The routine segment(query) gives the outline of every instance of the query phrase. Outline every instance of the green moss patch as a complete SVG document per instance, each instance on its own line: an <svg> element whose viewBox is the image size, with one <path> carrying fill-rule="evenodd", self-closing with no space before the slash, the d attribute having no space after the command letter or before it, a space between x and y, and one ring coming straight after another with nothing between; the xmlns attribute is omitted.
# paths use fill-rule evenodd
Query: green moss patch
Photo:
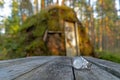
<svg viewBox="0 0 120 80"><path fill-rule="evenodd" d="M98 55L100 59L110 60L111 61L115 62L120 63L120 53L114 53L106 51L101 51L103 52L98 52Z"/></svg>

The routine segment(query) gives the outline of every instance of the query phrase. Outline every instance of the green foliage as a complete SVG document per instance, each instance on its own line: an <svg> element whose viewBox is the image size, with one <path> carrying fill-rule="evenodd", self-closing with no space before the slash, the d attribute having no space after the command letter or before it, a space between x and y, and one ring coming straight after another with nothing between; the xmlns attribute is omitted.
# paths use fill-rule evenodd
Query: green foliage
<svg viewBox="0 0 120 80"><path fill-rule="evenodd" d="M4 3L4 0L0 0L0 7L3 7Z"/></svg>
<svg viewBox="0 0 120 80"><path fill-rule="evenodd" d="M26 46L25 50L26 49L26 51L28 51L29 56L37 56L37 55L47 55L47 49L44 42L41 39L37 39L31 42L30 44ZM37 52L38 49L40 50L40 52ZM36 50L36 51L35 51ZM41 52L41 53L40 53Z"/></svg>
<svg viewBox="0 0 120 80"><path fill-rule="evenodd" d="M22 57L23 56L22 53L19 53L17 52L19 47L19 42L18 44L19 40L18 38L20 37L17 36L20 26L20 18L18 14L19 14L18 6L18 2L14 0L12 2L12 11L11 16L10 16L5 20L4 25L5 23L5 28L6 32L3 36L2 39L3 37L3 42L1 47L0 45L1 53L2 54L3 54L1 58L2 59L9 59L13 58Z"/></svg>
<svg viewBox="0 0 120 80"><path fill-rule="evenodd" d="M37 14L27 18L27 19L23 24L21 27L20 31L23 31L32 26L36 27L45 26L46 27L45 23L46 24L47 23L46 20L48 19L48 15L47 12L42 10L41 12Z"/></svg>
<svg viewBox="0 0 120 80"><path fill-rule="evenodd" d="M11 16L10 16L6 19L4 23L5 23L6 29L6 33L10 35L12 35L17 34L17 33L19 30L20 22L20 18L18 14L19 14L18 7L18 3L14 0L13 0L12 5L12 12Z"/></svg>
<svg viewBox="0 0 120 80"><path fill-rule="evenodd" d="M36 24L37 20L37 19L33 17L37 17L34 15L30 17L28 17L28 18L23 24L21 28L20 27L20 31L24 29L26 29L30 27L35 24Z"/></svg>
<svg viewBox="0 0 120 80"><path fill-rule="evenodd" d="M20 3L20 7L19 5L20 11L20 13L23 14L25 13L26 15L26 12L28 16L29 14L29 16L33 14L33 8L32 4L30 0L21 0Z"/></svg>
<svg viewBox="0 0 120 80"><path fill-rule="evenodd" d="M97 51L98 54L97 54L100 59L110 60L111 61L115 62L120 63L120 54L118 53L114 53L107 51L103 51L101 52Z"/></svg>
<svg viewBox="0 0 120 80"><path fill-rule="evenodd" d="M6 56L8 52L6 48L5 47L5 37L4 36L0 36L0 60L7 59ZM4 43L4 44L3 45L3 43Z"/></svg>
<svg viewBox="0 0 120 80"><path fill-rule="evenodd" d="M34 36L36 37L40 37L44 35L46 28L45 26L40 25L40 27L37 27L33 33Z"/></svg>
<svg viewBox="0 0 120 80"><path fill-rule="evenodd" d="M19 35L20 37L20 41L24 46L25 47L21 48L23 52L24 51L27 53L26 56L30 55L28 56L46 55L47 53L47 52L45 44L42 39L43 36L47 27L48 14L49 16L48 11L47 13L45 9L45 12L43 9L41 12L28 18L23 24L21 27L20 31L20 35ZM24 38L20 36L21 35L25 35Z"/></svg>
<svg viewBox="0 0 120 80"><path fill-rule="evenodd" d="M7 58L6 56L7 54L8 53L6 48L0 48L0 60L8 59Z"/></svg>
<svg viewBox="0 0 120 80"><path fill-rule="evenodd" d="M98 17L100 17L104 19L105 17L108 17L110 22L109 22L110 25L113 25L115 19L117 19L118 16L117 16L117 12L115 12L115 1L114 0L103 0L103 1L98 0L96 4L96 10L98 14ZM115 26L115 25L114 26ZM113 26L112 27L113 27Z"/></svg>
<svg viewBox="0 0 120 80"><path fill-rule="evenodd" d="M18 37L11 37L13 38L5 36L2 38L4 38L2 42L5 43L1 45L3 46L0 46L0 59L10 59L15 58L24 57L25 56L22 51L21 53L18 52L20 47L18 41L19 43Z"/></svg>

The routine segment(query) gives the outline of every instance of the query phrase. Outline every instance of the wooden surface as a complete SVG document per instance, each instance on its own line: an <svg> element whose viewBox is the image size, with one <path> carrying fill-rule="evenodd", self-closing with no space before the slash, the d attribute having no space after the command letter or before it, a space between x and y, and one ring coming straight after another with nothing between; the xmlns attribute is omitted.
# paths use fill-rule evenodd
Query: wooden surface
<svg viewBox="0 0 120 80"><path fill-rule="evenodd" d="M113 62L100 59L98 59L90 57L86 57L87 60L94 64L98 66L104 70L105 70L114 75L120 78L120 64L118 64Z"/></svg>
<svg viewBox="0 0 120 80"><path fill-rule="evenodd" d="M120 72L120 64L115 63L108 61L94 58L90 57L84 57L93 64L90 70L85 70L87 69L81 70L74 69L71 65L72 65L73 58L69 57L61 57L55 56L47 57L41 56L43 57L31 57L19 59L9 60L4 61L0 61L0 80L120 80L120 76L119 78Z"/></svg>

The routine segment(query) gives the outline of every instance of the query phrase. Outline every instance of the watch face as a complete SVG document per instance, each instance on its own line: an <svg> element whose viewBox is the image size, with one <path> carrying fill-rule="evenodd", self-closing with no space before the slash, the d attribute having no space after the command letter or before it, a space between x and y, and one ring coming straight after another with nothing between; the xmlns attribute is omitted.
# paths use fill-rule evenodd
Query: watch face
<svg viewBox="0 0 120 80"><path fill-rule="evenodd" d="M81 57L77 58L76 57L73 61L73 67L77 69L81 69L83 65L83 62Z"/></svg>
<svg viewBox="0 0 120 80"><path fill-rule="evenodd" d="M74 59L73 62L73 67L76 69L86 69L90 68L92 64L87 61L87 60L82 57L78 57Z"/></svg>

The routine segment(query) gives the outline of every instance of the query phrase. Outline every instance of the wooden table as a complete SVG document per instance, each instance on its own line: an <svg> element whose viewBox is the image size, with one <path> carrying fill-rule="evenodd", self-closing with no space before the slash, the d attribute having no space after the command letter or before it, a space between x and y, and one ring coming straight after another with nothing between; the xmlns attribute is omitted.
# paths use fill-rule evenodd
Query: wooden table
<svg viewBox="0 0 120 80"><path fill-rule="evenodd" d="M73 58L71 57L67 57L49 56L43 56L39 57L31 57L18 59L10 60L0 61L0 80L120 80L120 64L119 64L112 62L104 60L94 58L90 57L85 57L88 61L92 63L92 65L91 70L80 70L74 69L72 66L71 67Z"/></svg>

